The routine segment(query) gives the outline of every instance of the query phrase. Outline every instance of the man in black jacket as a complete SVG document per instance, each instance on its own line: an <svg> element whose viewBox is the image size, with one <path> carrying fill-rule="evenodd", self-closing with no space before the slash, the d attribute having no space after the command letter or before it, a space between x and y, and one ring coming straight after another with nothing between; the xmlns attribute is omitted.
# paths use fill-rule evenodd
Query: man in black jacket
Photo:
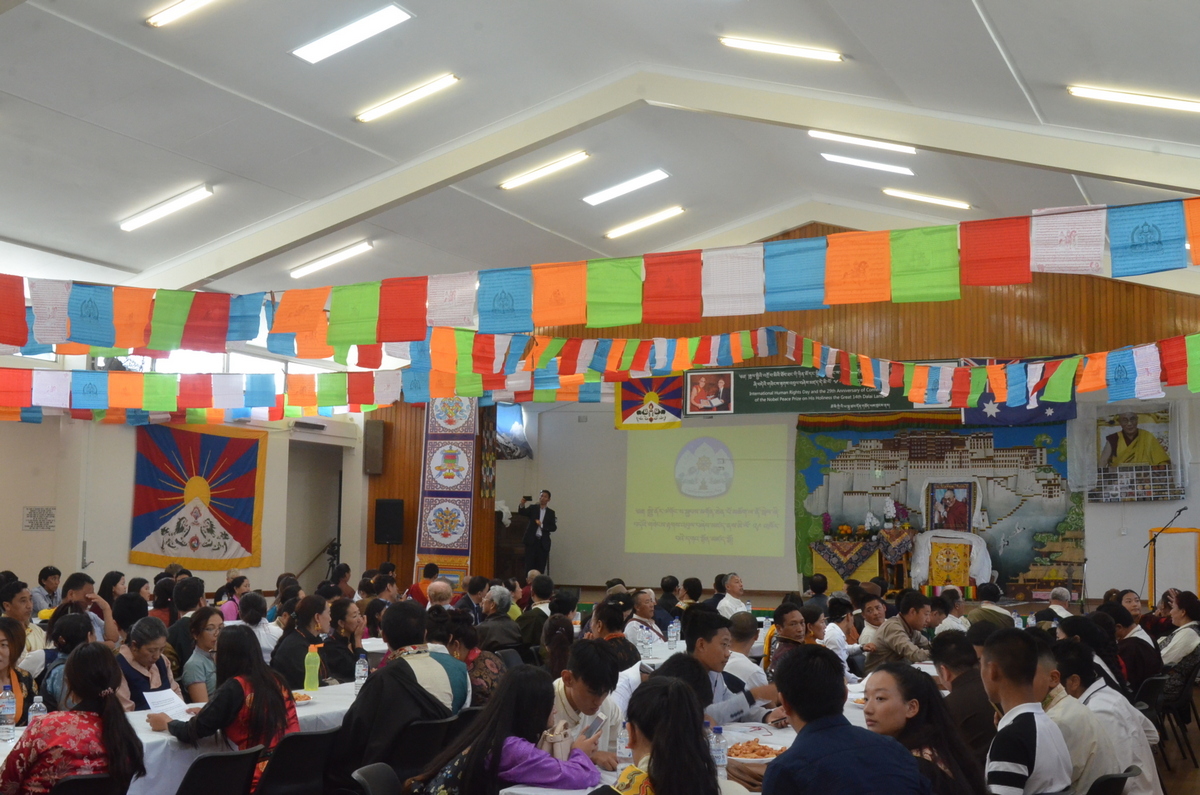
<svg viewBox="0 0 1200 795"><path fill-rule="evenodd" d="M548 507L552 494L547 490L541 490L537 505L527 505L524 497L519 504L518 512L530 520L523 537L525 549L525 570L535 569L544 574L548 573L548 563L551 544L551 534L557 530L556 515L554 510Z"/></svg>

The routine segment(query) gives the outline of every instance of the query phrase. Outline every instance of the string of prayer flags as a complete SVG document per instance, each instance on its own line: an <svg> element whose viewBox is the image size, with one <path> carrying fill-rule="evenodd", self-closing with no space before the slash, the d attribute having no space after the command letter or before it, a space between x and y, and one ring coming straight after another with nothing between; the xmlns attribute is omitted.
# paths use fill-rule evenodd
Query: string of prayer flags
<svg viewBox="0 0 1200 795"><path fill-rule="evenodd" d="M1030 266L1030 217L1018 217L978 221L963 222L959 224L960 266L960 284L975 286L998 286L1029 283L1033 280Z"/></svg>
<svg viewBox="0 0 1200 795"><path fill-rule="evenodd" d="M72 285L71 281L29 278L28 282L31 304L34 311L35 321L33 328L33 335L38 342L45 344L56 344L68 342L68 303Z"/></svg>
<svg viewBox="0 0 1200 795"><path fill-rule="evenodd" d="M811 238L768 242L763 244L765 311L787 311L817 309L825 308L826 237Z"/></svg>
<svg viewBox="0 0 1200 795"><path fill-rule="evenodd" d="M369 345L377 342L381 293L381 282L376 281L333 287L331 292L327 339L329 345Z"/></svg>
<svg viewBox="0 0 1200 795"><path fill-rule="evenodd" d="M99 347L112 347L115 343L115 328L113 324L113 288L99 285L81 284L74 284L68 298L69 341Z"/></svg>
<svg viewBox="0 0 1200 795"><path fill-rule="evenodd" d="M532 332L534 325L533 319L532 272L530 267L518 267L479 271L478 306L480 332L490 334Z"/></svg>
<svg viewBox="0 0 1200 795"><path fill-rule="evenodd" d="M1098 391L1107 387L1107 362L1108 352L1088 354L1085 358L1083 373L1076 388L1076 392Z"/></svg>
<svg viewBox="0 0 1200 795"><path fill-rule="evenodd" d="M535 265L531 268L532 290L532 323L538 327L552 327L581 325L587 322L587 263L583 261L573 262L547 263Z"/></svg>
<svg viewBox="0 0 1200 795"><path fill-rule="evenodd" d="M702 252L702 283L703 313L705 317L747 315L755 315L765 313L764 284L763 243L746 246L707 249Z"/></svg>
<svg viewBox="0 0 1200 795"><path fill-rule="evenodd" d="M1076 207L1035 210L1031 222L1030 262L1032 271L1079 274L1097 274L1101 272L1105 237L1106 207L1093 205L1089 207Z"/></svg>
<svg viewBox="0 0 1200 795"><path fill-rule="evenodd" d="M1135 396L1141 400L1162 398L1166 396L1161 387L1161 367L1157 345L1152 343L1133 347L1133 354L1136 371L1135 382Z"/></svg>
<svg viewBox="0 0 1200 795"><path fill-rule="evenodd" d="M14 346L18 348L25 346L30 340L24 296L24 283L22 277L10 275L0 275L0 344Z"/></svg>
<svg viewBox="0 0 1200 795"><path fill-rule="evenodd" d="M907 302L960 300L958 233L957 225L943 226L891 231L890 236L891 278L891 300L896 303Z"/></svg>
<svg viewBox="0 0 1200 795"><path fill-rule="evenodd" d="M384 279L381 283L377 327L377 340L381 342L405 342L423 340L426 334L427 318L427 276Z"/></svg>
<svg viewBox="0 0 1200 795"><path fill-rule="evenodd" d="M180 348L187 319L191 306L196 294L188 291L156 290L151 322L151 333L146 347L159 351L172 351Z"/></svg>
<svg viewBox="0 0 1200 795"><path fill-rule="evenodd" d="M1071 400L1076 373L1082 357L1076 356L1061 361L1048 380L1042 395L1042 399L1049 402L1067 402Z"/></svg>
<svg viewBox="0 0 1200 795"><path fill-rule="evenodd" d="M703 294L702 279L703 259L701 250L692 250L644 255L645 277L643 304L643 322L650 324L678 324L699 322L703 315Z"/></svg>
<svg viewBox="0 0 1200 795"><path fill-rule="evenodd" d="M1185 339L1182 335L1158 341L1159 354L1163 372L1167 386L1186 386L1188 382L1188 354Z"/></svg>
<svg viewBox="0 0 1200 795"><path fill-rule="evenodd" d="M313 288L288 290L284 292L275 311L270 331L274 333L310 333L319 327L325 316L325 307L330 297L332 287L319 287Z"/></svg>
<svg viewBox="0 0 1200 795"><path fill-rule="evenodd" d="M890 234L886 231L841 233L828 236L825 266L825 303L829 305L886 301L891 299Z"/></svg>
<svg viewBox="0 0 1200 795"><path fill-rule="evenodd" d="M263 304L265 293L259 292L243 295L231 296L229 310L228 328L226 336L226 341L250 341L256 339L260 333Z"/></svg>
<svg viewBox="0 0 1200 795"><path fill-rule="evenodd" d="M1186 268L1188 263L1187 234L1182 201L1168 201L1149 204L1110 208L1107 213L1108 233L1113 277L1123 277Z"/></svg>
<svg viewBox="0 0 1200 795"><path fill-rule="evenodd" d="M470 271L465 273L447 274L436 274L428 277L427 296L426 325L431 326L475 328L476 324L475 311L476 287L478 280L478 271Z"/></svg>
<svg viewBox="0 0 1200 795"><path fill-rule="evenodd" d="M224 353L228 336L231 305L231 296L227 294L208 292L196 292L189 309L181 340L180 347L190 350Z"/></svg>
<svg viewBox="0 0 1200 795"><path fill-rule="evenodd" d="M591 260L587 261L587 328L599 328L638 324L642 322L642 293L643 265L641 257L627 257Z"/></svg>
<svg viewBox="0 0 1200 795"><path fill-rule="evenodd" d="M1106 384L1108 391L1108 403L1131 399L1136 396L1136 365L1131 347L1108 352L1106 363Z"/></svg>

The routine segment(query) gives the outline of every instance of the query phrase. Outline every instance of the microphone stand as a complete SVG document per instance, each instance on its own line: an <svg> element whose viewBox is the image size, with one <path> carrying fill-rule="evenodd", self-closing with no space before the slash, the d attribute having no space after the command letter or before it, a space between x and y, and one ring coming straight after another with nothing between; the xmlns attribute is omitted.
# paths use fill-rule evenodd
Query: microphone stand
<svg viewBox="0 0 1200 795"><path fill-rule="evenodd" d="M1156 583L1156 563L1157 541L1160 536L1169 529L1182 513L1187 510L1187 505L1177 511L1168 523L1153 534L1147 543L1143 545L1143 549L1149 547L1150 551L1150 578L1151 592L1149 596L1153 599L1155 595Z"/></svg>

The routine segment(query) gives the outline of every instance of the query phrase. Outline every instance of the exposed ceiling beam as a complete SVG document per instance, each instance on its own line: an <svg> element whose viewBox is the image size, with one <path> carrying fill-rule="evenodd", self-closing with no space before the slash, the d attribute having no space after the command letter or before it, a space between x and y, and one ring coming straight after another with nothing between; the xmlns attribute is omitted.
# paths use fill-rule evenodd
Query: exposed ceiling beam
<svg viewBox="0 0 1200 795"><path fill-rule="evenodd" d="M262 261L618 115L643 104L713 114L797 128L815 128L911 144L921 148L1200 194L1200 148L1117 135L1008 123L917 110L896 104L703 75L643 71L615 77L504 124L485 130L382 177L200 249L131 278L129 284L168 288L192 286ZM820 220L839 222L825 213ZM868 228L866 223L845 224Z"/></svg>
<svg viewBox="0 0 1200 795"><path fill-rule="evenodd" d="M0 14L13 9L14 8L24 2L24 0L0 0Z"/></svg>

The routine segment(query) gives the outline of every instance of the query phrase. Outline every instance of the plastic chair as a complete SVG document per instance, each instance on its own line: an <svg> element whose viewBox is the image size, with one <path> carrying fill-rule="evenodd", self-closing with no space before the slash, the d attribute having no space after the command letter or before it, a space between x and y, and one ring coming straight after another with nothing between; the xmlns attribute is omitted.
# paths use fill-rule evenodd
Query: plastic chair
<svg viewBox="0 0 1200 795"><path fill-rule="evenodd" d="M1089 789L1086 795L1122 795L1127 781L1141 775L1142 771L1137 765L1130 765L1123 773L1106 775L1102 776L1095 780Z"/></svg>
<svg viewBox="0 0 1200 795"><path fill-rule="evenodd" d="M127 790L118 787L108 774L92 774L67 777L58 781L50 791L50 795L123 795Z"/></svg>
<svg viewBox="0 0 1200 795"><path fill-rule="evenodd" d="M175 795L211 795L215 787L220 789L223 795L249 795L253 777L263 746L259 745L242 751L225 752L202 754L193 760L177 790Z"/></svg>
<svg viewBox="0 0 1200 795"><path fill-rule="evenodd" d="M387 762L392 768L399 780L403 781L422 772L445 747L447 733L458 716L452 716L444 719L425 721L414 721L403 729L393 745L393 752Z"/></svg>
<svg viewBox="0 0 1200 795"><path fill-rule="evenodd" d="M1200 768L1200 763L1192 746L1187 731L1187 725L1194 713L1193 692L1197 672L1200 668L1200 662L1184 673L1183 680L1186 683L1176 699L1170 702L1162 701L1159 706L1159 712L1165 724L1171 726L1182 757L1187 761L1189 754L1195 768Z"/></svg>
<svg viewBox="0 0 1200 795"><path fill-rule="evenodd" d="M448 744L458 738L474 721L485 707L471 707L461 710L457 715L455 720L447 731L445 740Z"/></svg>
<svg viewBox="0 0 1200 795"><path fill-rule="evenodd" d="M393 769L387 763L376 763L360 768L352 773L352 777L362 788L366 795L399 795L401 791L401 783Z"/></svg>
<svg viewBox="0 0 1200 795"><path fill-rule="evenodd" d="M525 664L519 652L514 648L501 648L494 651L501 659L504 663L507 671Z"/></svg>
<svg viewBox="0 0 1200 795"><path fill-rule="evenodd" d="M257 795L323 795L323 781L327 761L340 726L329 730L309 732L297 732L286 735L276 746L264 771L256 791Z"/></svg>

